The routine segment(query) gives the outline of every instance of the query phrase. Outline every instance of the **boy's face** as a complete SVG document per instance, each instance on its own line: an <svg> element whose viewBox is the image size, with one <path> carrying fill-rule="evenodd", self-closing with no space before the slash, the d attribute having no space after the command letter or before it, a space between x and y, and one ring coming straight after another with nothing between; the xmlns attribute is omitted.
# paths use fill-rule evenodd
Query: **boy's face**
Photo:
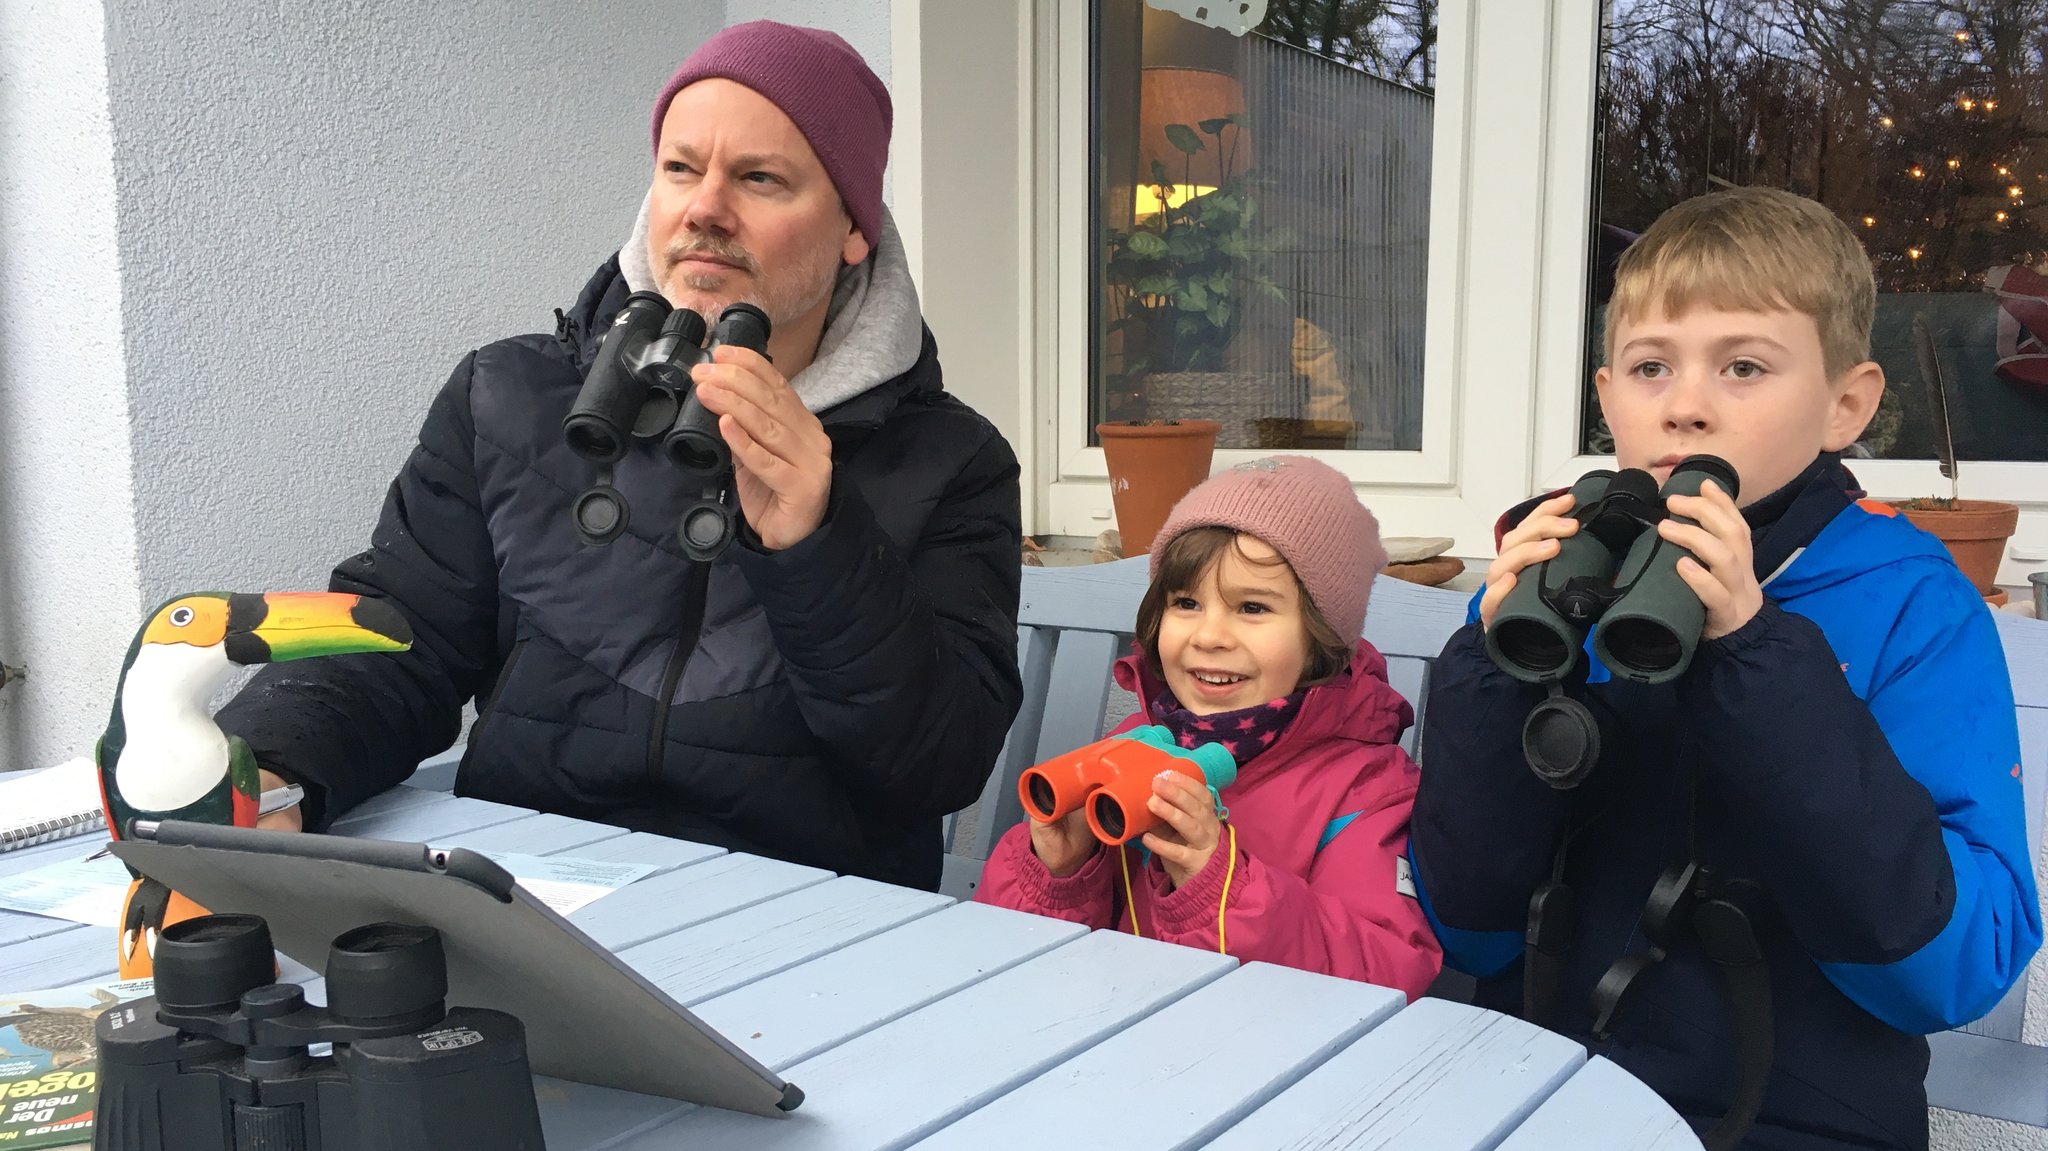
<svg viewBox="0 0 2048 1151"><path fill-rule="evenodd" d="M1748 312L1696 307L1674 318L1654 304L1642 317L1617 322L1609 365L1598 370L1595 381L1602 409L1615 441L1618 466L1649 470L1661 485L1679 459L1698 452L1719 456L1734 466L1740 481L1739 504L1746 506L1786 485L1822 451L1840 451L1860 436L1884 389L1882 370L1872 361L1854 366L1837 381L1828 380L1818 329L1811 315L1795 311Z"/></svg>

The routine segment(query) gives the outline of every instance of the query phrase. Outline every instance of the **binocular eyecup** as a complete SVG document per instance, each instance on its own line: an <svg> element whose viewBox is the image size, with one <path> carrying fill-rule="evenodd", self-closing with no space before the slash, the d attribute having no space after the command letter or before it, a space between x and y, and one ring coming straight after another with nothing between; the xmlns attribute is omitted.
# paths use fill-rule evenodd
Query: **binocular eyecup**
<svg viewBox="0 0 2048 1151"><path fill-rule="evenodd" d="M687 487L677 532L685 554L698 562L715 559L735 537L737 525L730 450L719 431L717 415L702 406L689 373L695 365L711 361L714 350L722 345L746 347L765 355L772 326L766 314L750 303L728 305L708 335L704 319L689 308L675 309L657 292L636 292L627 300L602 340L563 427L564 442L580 456L607 467L596 483L575 497L571 515L581 538L590 545L606 545L625 531L631 517L624 495L611 482L610 466L624 458L635 440L659 445L660 452L682 476Z"/></svg>

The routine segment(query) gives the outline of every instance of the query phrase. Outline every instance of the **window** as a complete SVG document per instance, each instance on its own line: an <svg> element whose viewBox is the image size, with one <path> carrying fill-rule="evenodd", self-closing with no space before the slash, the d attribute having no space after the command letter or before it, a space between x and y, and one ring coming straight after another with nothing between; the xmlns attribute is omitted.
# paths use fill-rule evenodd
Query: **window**
<svg viewBox="0 0 2048 1151"><path fill-rule="evenodd" d="M1937 396L1945 397L1958 459L2048 461L2048 70L2044 70L2048 0L1608 0L1602 23L1594 155L1594 208L1579 448L1595 455L1611 450L1589 383L1601 355L1601 312L1618 255L1665 207L1719 187L1766 184L1813 197L1831 209L1861 237L1876 269L1878 296L1872 353L1889 380L1883 406L1852 454L1901 459L1936 458Z"/></svg>
<svg viewBox="0 0 2048 1151"><path fill-rule="evenodd" d="M1091 14L1089 422L1176 418L1218 419L1220 449L1418 450L1422 447L1423 361L1438 13L1436 0L1268 0L1264 5L1166 0L1092 0Z"/></svg>

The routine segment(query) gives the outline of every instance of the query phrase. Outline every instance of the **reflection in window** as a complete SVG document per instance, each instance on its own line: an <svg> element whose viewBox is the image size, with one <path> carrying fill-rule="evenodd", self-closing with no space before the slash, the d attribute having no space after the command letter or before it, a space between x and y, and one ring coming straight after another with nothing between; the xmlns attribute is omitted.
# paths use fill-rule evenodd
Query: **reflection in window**
<svg viewBox="0 0 2048 1151"><path fill-rule="evenodd" d="M1093 252L1091 410L1098 421L1208 417L1222 422L1219 448L1419 449L1436 22L1436 0L1268 0L1263 20L1249 31L1210 27L1138 0L1094 0L1093 16Z"/></svg>
<svg viewBox="0 0 2048 1151"><path fill-rule="evenodd" d="M1958 457L2048 461L2048 74L2044 74L2048 0L1610 0L1603 23L1596 145L1595 213L1582 448L1611 451L1589 383L1601 357L1600 317L1618 255L1661 211L1683 199L1733 185L1768 185L1815 197L1853 227L1873 260L1879 291L1872 351L1889 381L1884 404L1857 450L1879 457L1930 458L1936 455L1926 363L1948 389Z"/></svg>

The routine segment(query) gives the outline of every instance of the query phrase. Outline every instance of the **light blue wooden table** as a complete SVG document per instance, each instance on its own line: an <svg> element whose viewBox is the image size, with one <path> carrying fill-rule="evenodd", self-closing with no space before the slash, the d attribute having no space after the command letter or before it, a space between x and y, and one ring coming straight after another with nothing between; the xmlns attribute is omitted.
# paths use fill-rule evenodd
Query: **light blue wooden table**
<svg viewBox="0 0 2048 1151"><path fill-rule="evenodd" d="M806 1091L806 1103L787 1119L766 1119L551 1079L536 1081L549 1147L562 1151L605 1148L829 1149L1188 1148L1617 1149L1675 1151L1701 1146L1684 1123L1642 1084L1571 1042L1500 1014L1435 999L1406 1006L1397 992L978 905L720 849L402 786L349 814L337 833L455 846L655 864L660 871L577 912L570 918L708 1023ZM114 966L111 931L0 911L0 988L27 990L107 976ZM0 875L90 853L99 845L83 838L0 855Z"/></svg>

